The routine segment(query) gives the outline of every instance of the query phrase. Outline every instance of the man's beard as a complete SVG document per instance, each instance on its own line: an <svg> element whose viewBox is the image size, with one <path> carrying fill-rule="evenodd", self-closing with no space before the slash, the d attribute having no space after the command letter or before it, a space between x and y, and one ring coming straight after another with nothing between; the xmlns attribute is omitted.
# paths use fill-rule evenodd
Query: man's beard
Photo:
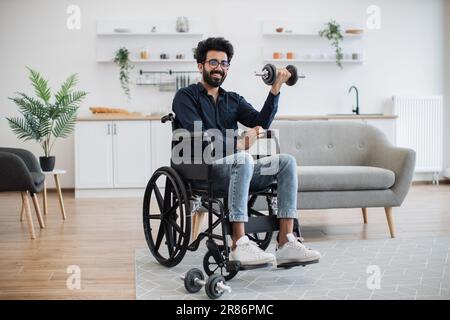
<svg viewBox="0 0 450 320"><path fill-rule="evenodd" d="M203 80L209 85L213 87L220 87L221 85L224 81L226 77L223 71L219 70L212 70L211 72L207 72L205 68L203 70L202 76L203 74ZM219 74L223 77L220 78L212 77L213 74Z"/></svg>

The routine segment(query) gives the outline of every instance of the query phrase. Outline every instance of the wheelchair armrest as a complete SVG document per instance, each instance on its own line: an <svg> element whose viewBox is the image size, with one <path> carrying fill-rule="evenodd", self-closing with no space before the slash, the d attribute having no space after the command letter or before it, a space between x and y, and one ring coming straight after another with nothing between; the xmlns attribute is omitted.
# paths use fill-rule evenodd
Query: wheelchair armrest
<svg viewBox="0 0 450 320"><path fill-rule="evenodd" d="M279 154L280 152L280 146L278 136L278 132L274 130L266 129L263 134L248 151L251 153L254 159L258 159L275 154ZM269 140L270 140L274 141L275 145L275 153L271 152L271 148L268 148L269 144ZM261 143L262 143L266 143L266 148L262 150L260 149ZM266 153L261 153L261 151L266 151L268 152ZM261 140L266 140L263 142L261 142ZM256 151L255 149L256 146Z"/></svg>
<svg viewBox="0 0 450 320"><path fill-rule="evenodd" d="M280 150L279 138L277 133L278 132L270 129L268 129L265 131L265 135L266 139L269 139L274 140L274 141L276 145L276 152L278 155L281 151Z"/></svg>
<svg viewBox="0 0 450 320"><path fill-rule="evenodd" d="M198 140L202 141L211 142L211 138L209 136L206 132L191 132L181 129L183 130L175 131L172 136L172 141L178 141L181 139L191 140L193 141Z"/></svg>

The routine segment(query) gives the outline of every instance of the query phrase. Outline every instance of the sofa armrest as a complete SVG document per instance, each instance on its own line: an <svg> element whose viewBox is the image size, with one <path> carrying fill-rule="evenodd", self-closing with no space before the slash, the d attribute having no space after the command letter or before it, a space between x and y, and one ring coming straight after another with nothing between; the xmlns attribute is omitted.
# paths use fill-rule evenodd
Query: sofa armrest
<svg viewBox="0 0 450 320"><path fill-rule="evenodd" d="M397 147L388 143L378 143L371 148L371 149L366 160L366 165L376 167L387 169L393 171L395 175L395 182L391 189L394 193L399 207L401 205L409 190L414 172L416 156L416 152L412 149Z"/></svg>
<svg viewBox="0 0 450 320"><path fill-rule="evenodd" d="M33 179L28 169L26 164L22 158L16 154L9 152L0 151L0 191L17 191L34 190L34 184Z"/></svg>

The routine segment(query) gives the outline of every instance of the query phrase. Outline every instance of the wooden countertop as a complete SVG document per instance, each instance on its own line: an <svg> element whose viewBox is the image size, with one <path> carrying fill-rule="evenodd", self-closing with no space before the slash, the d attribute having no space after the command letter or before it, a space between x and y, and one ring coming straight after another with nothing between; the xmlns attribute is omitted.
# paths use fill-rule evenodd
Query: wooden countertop
<svg viewBox="0 0 450 320"><path fill-rule="evenodd" d="M280 115L275 117L275 120L319 120L342 119L395 119L399 116L395 115L370 114L365 115L363 114L357 115L347 114L337 115L331 115Z"/></svg>
<svg viewBox="0 0 450 320"><path fill-rule="evenodd" d="M118 121L135 120L150 120L152 121L156 120L160 120L163 115L153 115L131 114L122 114L116 113L118 114L94 114L86 116L83 116L77 117L77 121L97 121L114 120Z"/></svg>
<svg viewBox="0 0 450 320"><path fill-rule="evenodd" d="M275 117L275 120L319 120L342 119L342 120L349 119L347 120L356 119L395 119L399 116L395 115L383 115L373 114L363 115L365 114L357 115L348 115L342 114L344 115L280 115ZM128 115L124 114L94 114L87 116L82 116L77 118L77 121L100 121L113 120L117 121L136 120L142 120L159 121L163 115L144 115L132 114Z"/></svg>

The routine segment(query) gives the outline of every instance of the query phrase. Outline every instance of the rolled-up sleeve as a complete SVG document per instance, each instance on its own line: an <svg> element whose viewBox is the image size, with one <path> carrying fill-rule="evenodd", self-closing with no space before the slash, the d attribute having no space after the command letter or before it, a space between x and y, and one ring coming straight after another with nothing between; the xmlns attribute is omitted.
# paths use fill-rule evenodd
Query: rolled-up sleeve
<svg viewBox="0 0 450 320"><path fill-rule="evenodd" d="M278 108L278 103L280 94L274 96L270 91L262 109L258 112L251 104L246 101L243 97L239 96L238 113L238 121L247 127L251 127L260 126L264 128L264 129L268 129L274 118Z"/></svg>

